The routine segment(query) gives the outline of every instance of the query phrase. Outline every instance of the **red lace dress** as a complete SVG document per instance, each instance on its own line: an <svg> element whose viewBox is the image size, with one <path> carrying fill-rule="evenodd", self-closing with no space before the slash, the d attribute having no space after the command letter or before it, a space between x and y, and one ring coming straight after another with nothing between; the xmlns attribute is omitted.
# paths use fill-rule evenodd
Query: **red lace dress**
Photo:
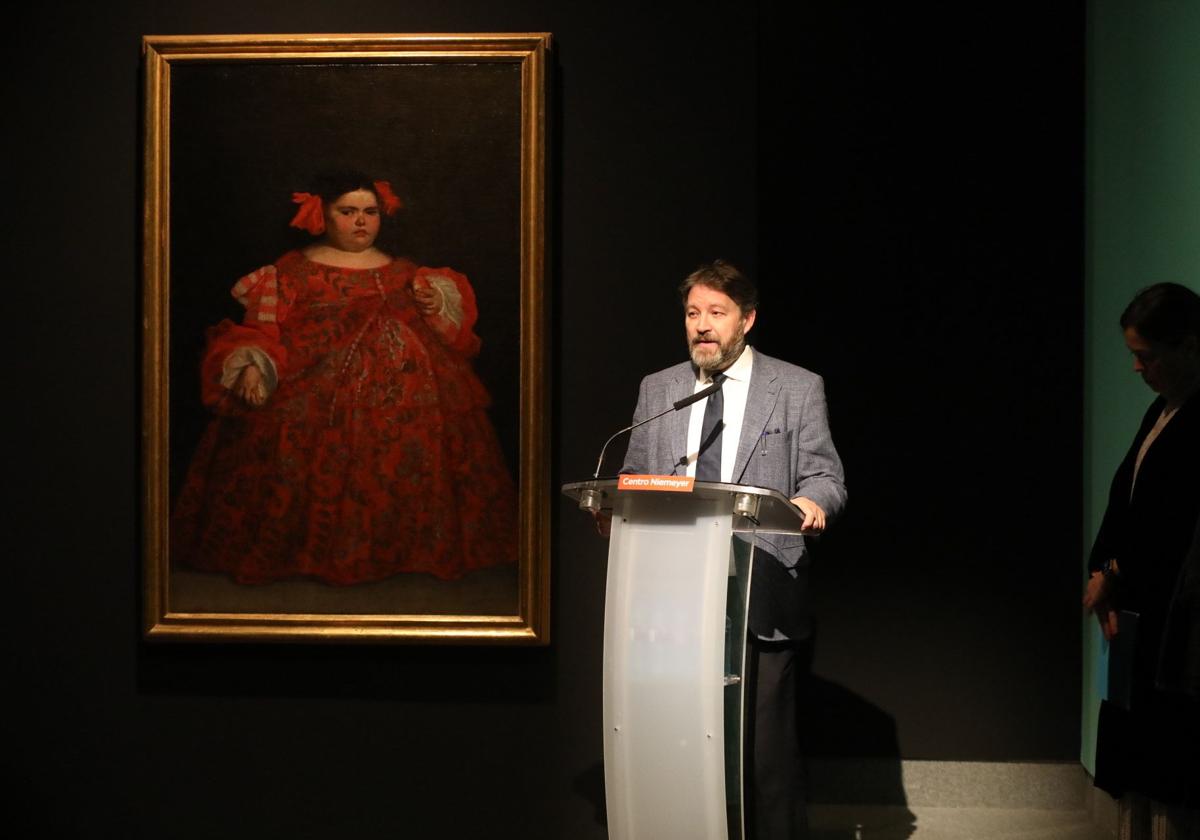
<svg viewBox="0 0 1200 840"><path fill-rule="evenodd" d="M464 275L398 260L376 269L348 269L314 263L296 251L238 281L232 293L247 309L242 325L227 320L210 329L202 371L204 401L217 415L203 435L171 515L172 559L200 570L226 573L240 583L257 583L304 576L340 585L378 580L403 572L425 572L447 580L475 569L516 561L517 539L514 486L485 410L490 398L468 362L481 344L472 330L477 315L473 293ZM249 408L229 390L246 363L260 367L271 395L261 407ZM437 313L422 316L411 293L414 286L438 289L443 305Z"/></svg>

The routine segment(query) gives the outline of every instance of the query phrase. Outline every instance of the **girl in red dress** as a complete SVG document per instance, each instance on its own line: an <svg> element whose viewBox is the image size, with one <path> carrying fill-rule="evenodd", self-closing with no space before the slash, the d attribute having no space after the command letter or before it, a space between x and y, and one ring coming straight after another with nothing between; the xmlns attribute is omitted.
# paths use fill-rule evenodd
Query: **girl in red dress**
<svg viewBox="0 0 1200 840"><path fill-rule="evenodd" d="M354 175L325 185L317 194L295 193L300 209L291 223L321 238L238 280L231 293L246 309L241 325L227 320L210 329L201 371L203 401L216 415L203 435L171 517L172 558L196 569L225 573L243 584L305 576L340 585L383 579L401 572L424 572L449 580L474 569L515 562L517 539L514 487L486 412L490 398L468 361L480 350L474 293L465 276L449 269L423 267L375 248L383 217L401 206L388 183Z"/></svg>

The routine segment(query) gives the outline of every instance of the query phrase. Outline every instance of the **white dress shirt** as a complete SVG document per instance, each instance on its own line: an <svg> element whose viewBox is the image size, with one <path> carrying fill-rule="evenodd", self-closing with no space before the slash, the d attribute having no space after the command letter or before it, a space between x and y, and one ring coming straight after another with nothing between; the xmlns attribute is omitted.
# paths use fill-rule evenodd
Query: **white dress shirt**
<svg viewBox="0 0 1200 840"><path fill-rule="evenodd" d="M722 387L724 399L723 414L724 427L721 436L721 482L732 483L739 441L748 394L753 363L753 352L748 344L736 361L723 372L727 378ZM687 444L687 476L695 477L702 432L704 413L709 397L692 404L689 422ZM698 375L693 394L712 384L711 378L702 378Z"/></svg>

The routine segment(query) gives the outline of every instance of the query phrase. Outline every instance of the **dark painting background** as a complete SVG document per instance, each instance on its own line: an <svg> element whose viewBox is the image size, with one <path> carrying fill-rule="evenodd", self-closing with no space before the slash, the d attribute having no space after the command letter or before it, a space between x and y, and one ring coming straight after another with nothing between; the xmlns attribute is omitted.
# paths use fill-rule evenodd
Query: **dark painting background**
<svg viewBox="0 0 1200 840"><path fill-rule="evenodd" d="M480 316L476 331L485 344L475 366L494 400L491 415L515 479L517 471L520 268L520 66L516 63L315 63L194 64L179 62L171 67L171 488L177 490L208 415L199 402L199 368L204 330L225 316L240 322L242 310L228 292L238 278L313 240L307 233L287 226L294 213L293 192L310 192L315 177L325 171L357 170L390 182L405 206L394 215L384 217L378 248L432 267L448 266L467 275L476 293Z"/></svg>
<svg viewBox="0 0 1200 840"><path fill-rule="evenodd" d="M852 508L821 545L815 581L821 625L815 669L830 703L820 707L818 753L931 759L1073 761L1079 756L1079 623L1082 226L1082 5L935 10L709 2L679 10L632 3L298 2L279 4L207 3L46 4L17 13L11 41L17 72L6 77L15 142L6 210L16 260L9 282L14 366L11 574L18 632L10 637L12 796L52 834L114 833L130 837L354 836L600 838L600 636L605 546L567 501L553 507L553 642L547 649L150 645L139 641L139 39L142 33L545 30L554 32L550 264L553 470L555 483L590 474L601 441L629 420L640 376L683 358L675 283L700 261L725 255L762 280L764 304L753 335L763 350L817 370L827 379L835 438L846 460ZM255 259L212 271L217 295L243 271L278 255L254 234Z"/></svg>

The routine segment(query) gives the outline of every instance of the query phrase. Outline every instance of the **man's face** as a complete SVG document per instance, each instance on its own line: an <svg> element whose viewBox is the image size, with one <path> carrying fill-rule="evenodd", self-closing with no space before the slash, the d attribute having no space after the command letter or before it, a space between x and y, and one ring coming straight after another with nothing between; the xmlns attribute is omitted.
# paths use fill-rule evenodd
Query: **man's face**
<svg viewBox="0 0 1200 840"><path fill-rule="evenodd" d="M752 327L757 313L753 310L744 316L736 303L724 293L703 285L695 285L689 292L685 306L685 326L689 352L693 363L702 370L713 372L724 370L738 358L744 346L744 336Z"/></svg>

